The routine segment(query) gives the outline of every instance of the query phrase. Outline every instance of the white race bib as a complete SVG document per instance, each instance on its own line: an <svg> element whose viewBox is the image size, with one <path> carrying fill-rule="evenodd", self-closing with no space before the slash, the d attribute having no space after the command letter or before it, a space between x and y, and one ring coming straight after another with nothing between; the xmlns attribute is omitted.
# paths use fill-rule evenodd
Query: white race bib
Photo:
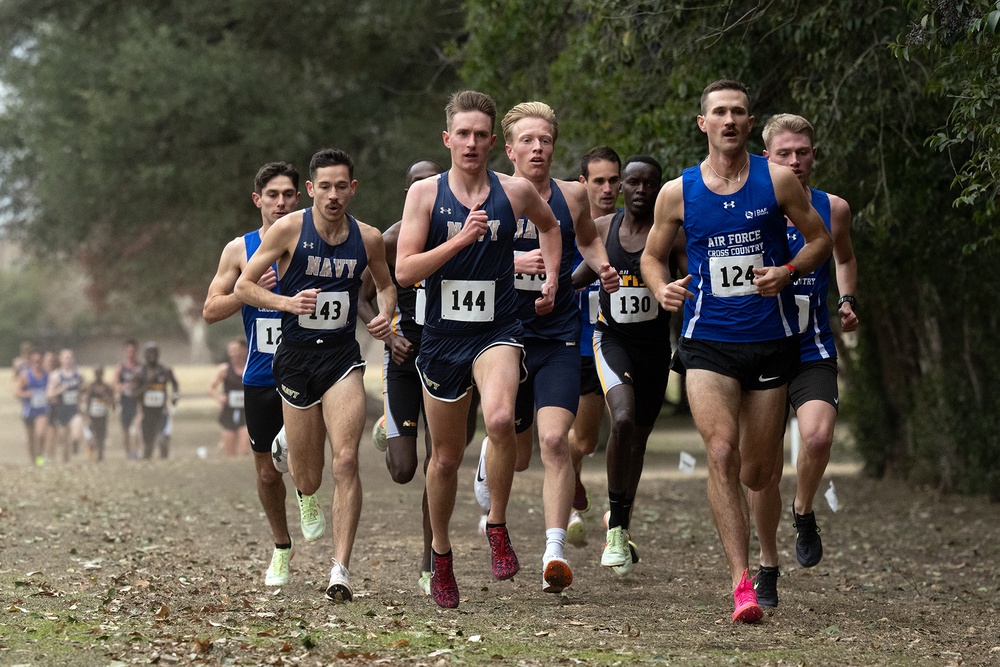
<svg viewBox="0 0 1000 667"><path fill-rule="evenodd" d="M320 292L317 296L316 308L313 314L307 315L299 315L298 320L299 326L306 329L321 330L336 330L344 327L347 323L350 307L349 292Z"/></svg>
<svg viewBox="0 0 1000 667"><path fill-rule="evenodd" d="M807 295L795 295L795 301L797 308L799 331L801 333L805 333L810 320L810 297Z"/></svg>
<svg viewBox="0 0 1000 667"><path fill-rule="evenodd" d="M90 417L95 418L102 418L108 415L108 406L102 401L95 400L90 402L89 410L88 412Z"/></svg>
<svg viewBox="0 0 1000 667"><path fill-rule="evenodd" d="M414 319L416 325L423 326L425 321L426 301L426 289L422 286L416 288L416 293Z"/></svg>
<svg viewBox="0 0 1000 667"><path fill-rule="evenodd" d="M262 317L255 320L255 339L257 352L273 355L276 351L281 339L281 318L266 318Z"/></svg>
<svg viewBox="0 0 1000 667"><path fill-rule="evenodd" d="M599 291L590 291L588 295L589 317L589 322L594 325L598 320L600 309Z"/></svg>
<svg viewBox="0 0 1000 667"><path fill-rule="evenodd" d="M495 308L495 281L441 280L441 319L450 321L473 322L490 322L494 320Z"/></svg>
<svg viewBox="0 0 1000 667"><path fill-rule="evenodd" d="M228 392L227 403L229 408L240 409L244 408L244 393L240 390L232 390Z"/></svg>
<svg viewBox="0 0 1000 667"><path fill-rule="evenodd" d="M645 287L620 287L618 291L610 295L612 315L616 322L626 324L647 321L655 319L658 313L658 302L654 299L650 290Z"/></svg>
<svg viewBox="0 0 1000 667"><path fill-rule="evenodd" d="M536 274L514 273L514 283L515 289L523 291L541 292L542 287L545 282L546 277L544 273L540 274ZM514 251L515 258L522 255L527 254L526 251Z"/></svg>
<svg viewBox="0 0 1000 667"><path fill-rule="evenodd" d="M151 408L159 408L164 406L165 400L166 392L162 390L147 390L143 396L143 406Z"/></svg>
<svg viewBox="0 0 1000 667"><path fill-rule="evenodd" d="M78 404L79 392L77 389L67 389L62 394L62 401L63 405L70 406L74 406Z"/></svg>
<svg viewBox="0 0 1000 667"><path fill-rule="evenodd" d="M32 390L30 401L31 408L45 408L48 404L47 395L45 389Z"/></svg>
<svg viewBox="0 0 1000 667"><path fill-rule="evenodd" d="M763 268L763 256L759 254L728 257L713 257L709 258L712 292L714 296L723 297L744 296L758 293L753 283L754 276L753 268Z"/></svg>

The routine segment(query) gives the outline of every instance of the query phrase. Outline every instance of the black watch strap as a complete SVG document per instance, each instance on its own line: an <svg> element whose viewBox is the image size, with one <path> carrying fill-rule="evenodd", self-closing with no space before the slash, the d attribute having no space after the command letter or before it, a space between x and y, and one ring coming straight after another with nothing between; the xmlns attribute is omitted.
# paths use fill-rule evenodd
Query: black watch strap
<svg viewBox="0 0 1000 667"><path fill-rule="evenodd" d="M854 295L850 294L845 294L840 297L838 304L838 308L845 303L850 303L852 307L852 310L856 310L856 299Z"/></svg>

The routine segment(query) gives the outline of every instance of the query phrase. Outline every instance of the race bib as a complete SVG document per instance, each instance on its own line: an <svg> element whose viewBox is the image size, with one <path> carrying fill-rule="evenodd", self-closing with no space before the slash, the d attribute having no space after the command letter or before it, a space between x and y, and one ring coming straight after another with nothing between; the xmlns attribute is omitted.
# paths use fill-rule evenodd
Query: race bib
<svg viewBox="0 0 1000 667"><path fill-rule="evenodd" d="M810 317L810 297L807 295L795 295L795 301L797 308L798 321L799 329L799 333L806 333Z"/></svg>
<svg viewBox="0 0 1000 667"><path fill-rule="evenodd" d="M243 391L237 390L232 390L228 392L227 401L228 407L236 409L242 409L244 406L244 395Z"/></svg>
<svg viewBox="0 0 1000 667"><path fill-rule="evenodd" d="M760 253L752 255L725 257L709 257L709 266L711 278L712 292L714 296L723 297L744 296L758 293L753 283L754 277L753 269L763 267L763 257Z"/></svg>
<svg viewBox="0 0 1000 667"><path fill-rule="evenodd" d="M490 322L494 320L495 296L495 281L441 280L441 319L450 321L471 322Z"/></svg>
<svg viewBox="0 0 1000 667"><path fill-rule="evenodd" d="M67 389L62 394L62 401L63 405L69 406L73 406L77 405L79 396L79 391L76 389Z"/></svg>
<svg viewBox="0 0 1000 667"><path fill-rule="evenodd" d="M147 390L143 396L143 406L151 408L160 408L164 406L165 402L166 392L162 390Z"/></svg>
<svg viewBox="0 0 1000 667"><path fill-rule="evenodd" d="M276 351L281 339L281 318L257 318L255 322L255 332L256 348L258 352L273 355Z"/></svg>
<svg viewBox="0 0 1000 667"><path fill-rule="evenodd" d="M426 290L423 286L417 288L415 293L416 295L415 304L414 321L418 326L423 326L425 321L426 301Z"/></svg>
<svg viewBox="0 0 1000 667"><path fill-rule="evenodd" d="M514 273L514 283L515 289L523 291L541 292L542 287L545 282L546 277L544 273L540 274L536 274ZM515 258L522 255L526 254L526 251L514 251Z"/></svg>
<svg viewBox="0 0 1000 667"><path fill-rule="evenodd" d="M102 401L93 400L90 404L88 412L89 416L93 418L102 418L108 415L108 406Z"/></svg>
<svg viewBox="0 0 1000 667"><path fill-rule="evenodd" d="M43 408L48 405L48 401L45 389L39 389L37 390L33 390L30 399L30 404L32 408Z"/></svg>
<svg viewBox="0 0 1000 667"><path fill-rule="evenodd" d="M611 314L616 322L626 324L647 321L655 319L658 313L658 303L653 297L651 291L645 287L620 287L618 291L611 295Z"/></svg>
<svg viewBox="0 0 1000 667"><path fill-rule="evenodd" d="M313 314L305 315L299 315L298 320L299 326L306 329L321 330L336 330L346 326L350 309L349 292L320 292L317 296L316 308Z"/></svg>
<svg viewBox="0 0 1000 667"><path fill-rule="evenodd" d="M600 309L599 291L595 291L589 292L588 297L589 315L589 322L592 324L596 324L598 320Z"/></svg>

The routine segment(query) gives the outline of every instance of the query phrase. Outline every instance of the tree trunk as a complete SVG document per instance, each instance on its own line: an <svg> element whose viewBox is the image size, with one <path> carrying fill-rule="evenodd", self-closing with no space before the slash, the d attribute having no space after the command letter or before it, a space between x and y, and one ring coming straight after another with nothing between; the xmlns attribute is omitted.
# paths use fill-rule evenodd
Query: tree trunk
<svg viewBox="0 0 1000 667"><path fill-rule="evenodd" d="M210 363L212 359L207 342L207 325L202 316L202 310L199 304L191 295L185 294L173 295L173 300L178 313L179 320L189 340L190 352L189 362L194 363Z"/></svg>

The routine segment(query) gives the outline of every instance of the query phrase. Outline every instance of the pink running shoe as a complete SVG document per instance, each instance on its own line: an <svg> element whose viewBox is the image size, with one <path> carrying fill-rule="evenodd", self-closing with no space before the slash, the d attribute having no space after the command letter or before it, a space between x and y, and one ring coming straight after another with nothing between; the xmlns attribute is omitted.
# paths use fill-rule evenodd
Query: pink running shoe
<svg viewBox="0 0 1000 667"><path fill-rule="evenodd" d="M506 525L487 527L487 535L491 550L491 556L492 572L495 578L499 580L512 579L519 572L519 561L512 547Z"/></svg>
<svg viewBox="0 0 1000 667"><path fill-rule="evenodd" d="M763 614L762 610L758 603L757 597L752 580L749 576L748 571L744 570L740 581L733 594L735 607L732 617L732 623L752 623L756 622L762 618Z"/></svg>
<svg viewBox="0 0 1000 667"><path fill-rule="evenodd" d="M457 608L459 604L459 593L453 571L453 563L452 550L446 554L440 555L433 552L432 561L432 570L430 584L431 594L438 606L445 608Z"/></svg>

